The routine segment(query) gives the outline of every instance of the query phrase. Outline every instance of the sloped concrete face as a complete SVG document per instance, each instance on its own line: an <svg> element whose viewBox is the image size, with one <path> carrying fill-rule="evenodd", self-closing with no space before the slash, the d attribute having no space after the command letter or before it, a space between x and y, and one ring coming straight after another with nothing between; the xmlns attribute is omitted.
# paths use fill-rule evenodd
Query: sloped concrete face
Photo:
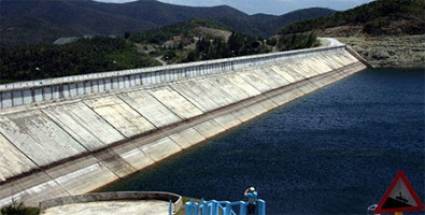
<svg viewBox="0 0 425 215"><path fill-rule="evenodd" d="M171 87L159 87L161 88L157 88L149 90L148 90L153 96L164 104L169 109L180 117L184 119L188 119L202 114L203 112L190 102L178 93L170 88Z"/></svg>
<svg viewBox="0 0 425 215"><path fill-rule="evenodd" d="M21 152L8 141L4 136L0 134L0 182L6 180L7 178L15 176L30 170L31 169L36 168L36 165L30 160Z"/></svg>
<svg viewBox="0 0 425 215"><path fill-rule="evenodd" d="M48 165L59 160L74 156L86 152L85 148L83 147L45 115L39 111L32 111L28 112L23 112L16 114L4 116L0 116L0 132L10 140L12 140L16 147L28 156L32 160L40 166Z"/></svg>
<svg viewBox="0 0 425 215"><path fill-rule="evenodd" d="M159 161L165 158L182 150L175 142L170 139L170 138L166 137L166 138L161 139L152 143L148 145L142 146L141 149L144 153L148 155L155 161Z"/></svg>
<svg viewBox="0 0 425 215"><path fill-rule="evenodd" d="M224 128L214 120L208 120L210 121L206 121L195 126L194 129L198 131L200 134L206 138L210 138L226 130Z"/></svg>
<svg viewBox="0 0 425 215"><path fill-rule="evenodd" d="M190 147L195 144L196 144L205 140L206 138L202 136L199 132L192 128L190 128L177 133L176 133L170 136L170 138L182 148L185 149Z"/></svg>
<svg viewBox="0 0 425 215"><path fill-rule="evenodd" d="M121 133L127 137L131 137L154 129L154 126L137 112L121 100L115 96L113 97L107 97L94 99L85 101L86 104L97 113L100 117L104 119L111 125Z"/></svg>
<svg viewBox="0 0 425 215"><path fill-rule="evenodd" d="M106 146L112 143L123 140L124 136L118 131L114 128L104 119L82 102L77 102L70 104L66 104L59 106L54 107L60 113L59 118L61 118L65 115L69 115L72 120L81 125L92 135L96 137L103 144L99 145L93 145L86 141L80 142L85 146L90 149L95 149ZM81 131L77 129L77 133Z"/></svg>
<svg viewBox="0 0 425 215"><path fill-rule="evenodd" d="M121 94L120 98L124 101L153 124L158 128L160 128L177 122L181 120L178 116L161 103L147 92L143 91L134 91L129 93Z"/></svg>
<svg viewBox="0 0 425 215"><path fill-rule="evenodd" d="M260 70L254 71L256 70L249 70L251 71L247 71L240 73L240 74L243 79L257 90L261 92L262 93L266 92L272 89L273 89L271 85L273 85L273 83L271 83L263 78L265 77L258 74L258 72Z"/></svg>
<svg viewBox="0 0 425 215"><path fill-rule="evenodd" d="M12 198L35 205L39 201L59 196L84 194L155 163L237 126L288 102L364 69L364 65L343 48L336 48L317 52L296 54L246 68L235 69L224 73L198 77L193 74L177 82L155 86L152 82L149 86L97 96L89 96L73 100L19 109L0 113L0 207L11 202ZM153 72L149 80L156 81L170 77L162 73L155 78Z"/></svg>
<svg viewBox="0 0 425 215"><path fill-rule="evenodd" d="M94 134L87 129L85 124L80 122L72 117L62 106L58 107L53 107L47 108L42 111L57 123L62 128L79 142L83 144L88 150L95 150L102 147L106 146L106 143L104 142Z"/></svg>
<svg viewBox="0 0 425 215"><path fill-rule="evenodd" d="M261 94L261 91L258 90L248 82L244 80L244 78L240 76L240 72L238 73L230 74L226 74L225 78L235 86L239 87L242 90L250 97L256 96Z"/></svg>
<svg viewBox="0 0 425 215"><path fill-rule="evenodd" d="M116 153L118 155L129 164L136 170L139 170L144 168L154 163L154 160L153 160L139 148L137 147L132 146L128 145L126 146L121 146L113 149Z"/></svg>
<svg viewBox="0 0 425 215"><path fill-rule="evenodd" d="M193 104L202 111L205 112L211 111L215 109L220 107L220 105L211 100L210 94L201 86L199 84L196 80L192 80L194 81L190 81L176 84L177 85L172 86L174 90L184 96L187 100Z"/></svg>
<svg viewBox="0 0 425 215"><path fill-rule="evenodd" d="M111 182L118 179L118 176L112 172L102 164L98 160L92 156L87 156L87 157L50 169L46 171L47 175L52 178L51 182L53 182L59 185L68 193L72 195L77 195L86 193L91 191L101 186ZM82 177L85 180L81 180Z"/></svg>

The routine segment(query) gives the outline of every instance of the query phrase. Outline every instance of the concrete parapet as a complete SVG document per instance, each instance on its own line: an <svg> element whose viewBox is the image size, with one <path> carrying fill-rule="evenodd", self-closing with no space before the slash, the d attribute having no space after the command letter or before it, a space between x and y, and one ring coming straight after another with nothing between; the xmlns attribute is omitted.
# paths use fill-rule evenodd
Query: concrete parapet
<svg viewBox="0 0 425 215"><path fill-rule="evenodd" d="M183 200L181 196L177 194L168 192L160 192L153 191L149 192L115 192L95 193L73 196L62 197L41 202L40 205L41 213L49 208L60 206L68 204L85 203L94 202L98 202L127 201L141 201L158 200L167 202L171 201L173 205L174 212L180 211L183 205Z"/></svg>

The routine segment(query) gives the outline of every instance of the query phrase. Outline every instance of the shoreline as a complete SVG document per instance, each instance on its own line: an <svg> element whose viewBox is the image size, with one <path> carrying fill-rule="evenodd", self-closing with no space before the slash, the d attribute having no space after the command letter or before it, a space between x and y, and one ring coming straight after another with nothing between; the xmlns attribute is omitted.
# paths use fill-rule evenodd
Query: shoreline
<svg viewBox="0 0 425 215"><path fill-rule="evenodd" d="M384 36L380 37L360 35L358 36L343 36L337 37L338 40L349 45L364 58L365 58L372 67L378 69L383 68L418 69L425 69L425 35L415 35L393 36Z"/></svg>

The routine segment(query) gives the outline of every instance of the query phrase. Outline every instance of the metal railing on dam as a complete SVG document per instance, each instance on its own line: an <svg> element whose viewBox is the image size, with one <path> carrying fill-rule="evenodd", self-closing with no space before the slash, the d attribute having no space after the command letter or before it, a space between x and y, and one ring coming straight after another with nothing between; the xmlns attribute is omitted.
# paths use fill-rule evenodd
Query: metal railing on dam
<svg viewBox="0 0 425 215"><path fill-rule="evenodd" d="M84 194L135 172L226 131L273 109L322 87L330 84L361 70L366 67L344 46L338 46L237 58L137 70L96 74L67 78L44 80L40 82L28 82L2 86L2 105L6 104L0 111L0 207L16 200L32 205L47 199L63 196ZM30 104L43 102L43 106ZM137 81L131 81L134 74ZM195 68L199 68L199 72L194 72ZM61 91L64 97L58 96ZM209 65L211 70L205 68ZM109 88L104 84L109 83Z"/></svg>
<svg viewBox="0 0 425 215"><path fill-rule="evenodd" d="M108 92L141 86L146 86L173 82L188 78L206 75L229 72L245 68L258 66L281 58L302 57L319 52L341 50L346 47L342 44L341 46L325 47L273 53L231 58L188 63L173 65L144 68L79 75L48 79L13 83L0 85L0 109L36 103L76 98L98 93Z"/></svg>

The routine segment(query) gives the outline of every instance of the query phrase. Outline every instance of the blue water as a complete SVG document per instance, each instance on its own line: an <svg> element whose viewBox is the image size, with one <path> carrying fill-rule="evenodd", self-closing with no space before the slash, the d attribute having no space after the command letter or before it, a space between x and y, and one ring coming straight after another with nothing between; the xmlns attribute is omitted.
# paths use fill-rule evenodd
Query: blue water
<svg viewBox="0 0 425 215"><path fill-rule="evenodd" d="M425 73L419 70L413 71L404 71L397 69L386 70L366 70L286 105L264 116L226 134L191 149L109 186L105 190L113 191L134 190L158 190L169 191L192 197L233 201L241 199L241 193L245 187L253 185L257 188L261 197L267 201L268 214L365 214L367 206L378 202L397 170L404 170L423 200L425 195L425 101Z"/></svg>

